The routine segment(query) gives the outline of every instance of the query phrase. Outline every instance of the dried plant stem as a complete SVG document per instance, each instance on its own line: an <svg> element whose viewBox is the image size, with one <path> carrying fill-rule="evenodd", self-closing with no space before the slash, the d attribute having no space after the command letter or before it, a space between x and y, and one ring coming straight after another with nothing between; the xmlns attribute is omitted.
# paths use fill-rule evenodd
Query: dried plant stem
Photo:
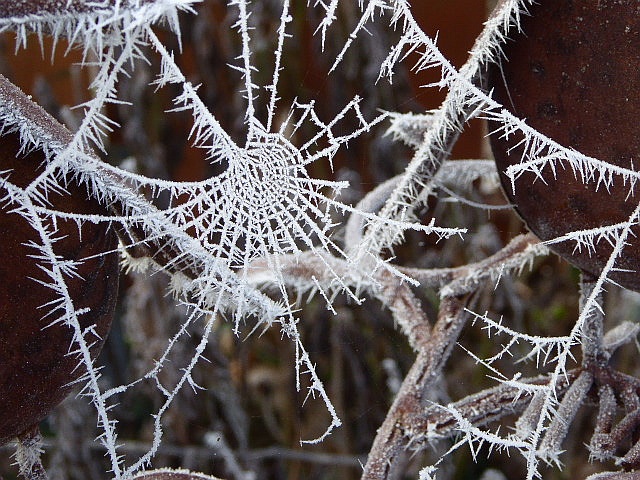
<svg viewBox="0 0 640 480"><path fill-rule="evenodd" d="M379 274L377 279L381 280L381 287L375 291L377 297L383 304L389 308L397 324L399 325L413 349L418 352L424 349L430 344L431 331L431 326L418 298L414 295L409 284L399 282L397 278L390 272L384 271Z"/></svg>
<svg viewBox="0 0 640 480"><path fill-rule="evenodd" d="M535 257L547 254L547 249L534 234L529 233L516 236L509 244L493 255L481 261L454 268L427 269L398 267L398 270L410 277L420 282L422 287L441 288L441 296L458 296L472 292L488 280L497 280L503 275L507 275L514 271L518 271L531 262Z"/></svg>
<svg viewBox="0 0 640 480"><path fill-rule="evenodd" d="M393 467L399 460L413 437L413 420L425 410L425 393L441 376L444 365L466 321L465 309L471 296L470 294L459 297L450 297L442 300L437 321L433 329L428 348L424 348L419 352L413 365L406 376L398 393L374 441L362 476L362 480L380 480L390 478Z"/></svg>
<svg viewBox="0 0 640 480"><path fill-rule="evenodd" d="M583 366L586 368L593 366L605 366L610 358L604 343L604 327L603 325L604 317L602 293L598 292L594 301L594 306L586 313L585 322L582 331ZM594 293L595 280L590 275L583 273L581 276L580 307L581 311L585 309L590 304L589 299Z"/></svg>
<svg viewBox="0 0 640 480"><path fill-rule="evenodd" d="M614 422L617 409L617 404L613 387L610 385L602 385L598 391L598 396L599 404L595 430L590 442L589 449L591 453L591 457L598 460L603 460L615 454L615 445L612 444L610 435Z"/></svg>
<svg viewBox="0 0 640 480"><path fill-rule="evenodd" d="M451 409L457 411L466 419L475 426L482 426L497 421L509 415L526 413L533 404L534 410L533 415L539 415L539 408L535 408L535 398L522 394L522 389L508 384L502 384L466 397L450 405ZM433 405L424 409L423 413L415 418L412 426L417 433L413 440L414 444L435 438L449 438L458 432L459 422L450 410L438 405ZM581 372L577 369L572 369L555 386L556 396L563 396L571 384ZM542 375L534 378L520 379L522 383L541 386L548 385L552 377L548 375ZM421 436L420 432L425 432Z"/></svg>
<svg viewBox="0 0 640 480"><path fill-rule="evenodd" d="M16 462L19 468L19 475L27 480L48 480L48 476L41 462L40 456L42 452L42 437L37 425L21 434L17 439L16 452L15 454Z"/></svg>
<svg viewBox="0 0 640 480"><path fill-rule="evenodd" d="M556 460L561 451L561 446L578 411L583 404L586 397L593 384L595 375L607 368L609 356L604 341L604 330L603 323L604 317L601 293L594 291L595 281L589 274L582 273L580 282L581 288L580 306L581 314L585 316L585 320L582 331L583 370L579 376L572 384L560 403L557 413L551 422L540 446L540 451L546 452L548 459ZM590 298L595 294L594 299Z"/></svg>
<svg viewBox="0 0 640 480"><path fill-rule="evenodd" d="M575 381L571 385L562 400L558 409L545 434L542 442L539 448L540 452L545 452L546 457L550 460L558 461L558 457L561 452L561 447L562 443L568 435L570 427L578 411L583 405L586 396L593 382L593 375L587 371L583 371Z"/></svg>

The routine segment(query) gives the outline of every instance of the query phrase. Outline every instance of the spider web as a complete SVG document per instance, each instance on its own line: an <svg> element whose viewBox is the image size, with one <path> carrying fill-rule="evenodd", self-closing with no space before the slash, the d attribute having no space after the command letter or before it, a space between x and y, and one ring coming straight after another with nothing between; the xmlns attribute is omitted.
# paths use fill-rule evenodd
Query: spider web
<svg viewBox="0 0 640 480"><path fill-rule="evenodd" d="M295 101L285 106L278 94L285 45L293 40L288 29L293 19L289 0L281 2L277 32L273 44L271 81L265 85L256 84L252 11L258 4L242 0L228 2L237 15L233 33L240 38L240 54L229 70L242 75L244 107L243 139L233 138L199 97L199 86L191 83L158 33L158 25L164 25L180 38L178 12L194 13L195 0L69 2L65 5L48 4L33 12L25 6L0 12L0 30L16 31L19 46L26 44L29 33L64 38L83 49L84 65L93 69L92 98L81 106L82 123L74 134L65 133L22 101L17 103L18 91L1 91L0 111L4 132L19 132L24 150L41 149L47 157L46 170L25 188L12 184L8 172L0 172L1 185L8 193L0 199L3 205L20 205L16 211L27 219L40 235L39 260L50 276L50 286L59 296L53 322L63 323L74 331L74 344L70 349L86 370L83 393L93 404L98 415L99 439L107 451L114 477L127 477L151 463L163 436L162 419L178 392L186 386L199 390L192 373L203 357L216 317L232 318L236 333L275 326L294 346L298 389L302 388L301 376L309 376L308 396L319 396L325 403L332 419L325 432L309 442L319 442L341 423L301 341L295 309L281 266L284 257L311 255L324 266L330 280L314 278L310 283L327 299L340 290L356 299L361 286L376 283L370 272L383 268L397 273L379 254L401 241L406 230L413 229L446 237L463 231L411 223L413 211L433 187L433 179L443 162L451 142L469 119L481 114L500 123L504 135L517 131L525 134L526 158L507 172L513 179L528 171L541 176L543 170L566 162L585 180L608 185L617 177L633 187L638 174L584 156L554 143L502 109L476 82L484 65L500 56L500 46L510 28L514 28L529 1L505 0L472 49L469 62L460 70L455 69L413 19L408 1L359 1L359 20L334 61L335 69L370 23L385 15L389 25L403 31L381 66L381 77L392 77L394 67L412 53L419 53L415 69L439 68L442 76L435 86L449 90L442 107L429 115L428 128L415 143L416 154L377 215L358 210L335 199L347 183L313 178L309 167L319 162L331 164L337 152L352 140L367 134L389 116L382 112L368 119L361 111L362 98L354 97L330 121L321 120L313 102ZM56 220L118 224L128 233L130 242L123 250L152 252L141 259L129 256L128 265L167 272L187 314L153 367L132 383L103 390L100 369L91 361L92 332L80 328L82 311L75 308L64 279L73 273L74 265L61 263L53 252ZM121 105L119 81L154 55L162 63L153 87L159 89L178 88L172 111L192 114L191 143L222 169L220 174L199 182L173 182L146 177L102 163L91 150L105 150L105 139L118 125L104 114L106 105ZM162 403L154 414L153 448L132 462L119 452L118 427L112 411L120 395L146 381L162 393ZM46 200L51 191L64 191L64 178L75 178L103 203L114 207L112 216L91 216L53 210ZM599 239L618 245L598 284L600 289L638 215L636 210L628 222L600 231L571 233L580 248L593 249ZM331 213L336 211L357 216L363 225L360 240L348 251L334 240L337 228ZM339 0L315 1L306 6L322 13L316 33L324 44L339 13ZM172 364L172 353L195 327L202 334L187 364ZM529 476L537 470L536 443L553 406L550 402L532 440L513 447L524 452L530 464ZM469 442L484 440L503 446L506 440L466 425ZM277 290L271 297L259 288L255 274L265 269ZM168 368L181 373L169 383L160 374ZM330 259L337 257L353 268L337 270ZM345 130L345 117L356 118L356 127ZM168 206L158 209L154 200L168 198ZM580 320L571 334L569 344L579 336Z"/></svg>
<svg viewBox="0 0 640 480"><path fill-rule="evenodd" d="M152 27L163 23L180 38L178 12L193 12L194 0L117 1L67 2L67 6L49 5L34 11L18 8L3 13L0 30L16 31L19 46L25 46L29 33L35 32L41 43L45 34L83 46L84 65L96 71L91 86L95 96L80 106L84 116L76 133L68 134L42 112L35 113L30 103L9 87L3 94L0 112L6 132L18 132L25 150L42 149L48 162L44 172L25 189L13 184L5 171L1 183L8 192L2 203L23 205L21 213L41 235L41 264L50 266L50 287L60 295L60 308L53 323L65 324L75 332L71 352L84 367L82 395L88 397L98 413L99 440L107 451L114 477L127 477L148 465L158 449L163 433L162 418L183 386L199 389L191 374L203 355L216 318L220 315L232 316L238 334L250 318L255 321L254 329L277 325L294 346L298 390L302 374L309 377L308 396L322 398L332 419L324 434L308 442L319 442L341 423L300 339L293 304L281 276L278 257L312 251L322 260L322 253L348 258L332 238L336 230L330 210L360 214L370 221L374 215L358 211L334 199L346 183L312 178L307 167L318 161L331 163L336 151L387 118L385 112L367 120L360 110L361 97L352 98L328 123L320 119L312 103L296 102L284 107L279 106L278 87L284 45L290 38L286 27L292 20L289 1L283 2L273 55L273 73L270 85L258 86L253 81L251 2L234 0L228 4L238 10L235 28L243 46L238 65L229 67L243 75L246 137L242 143L232 139L198 95L198 85L191 84ZM44 227L62 220L121 224L131 238L126 250L153 247L152 261L128 258L129 265L150 267L168 272L180 300L188 313L152 369L132 383L102 390L100 369L90 360L91 331L81 329L79 318L83 312L75 308L64 277L72 272L53 253L56 231ZM161 69L154 84L157 89L176 84L182 92L174 99L174 110L192 113L191 141L213 163L225 166L221 174L199 182L174 182L149 178L104 164L92 152L93 147L105 152L105 139L119 125L104 114L106 105L122 105L117 93L120 78L131 73L139 62L147 62L150 46L161 59ZM119 450L117 421L110 413L123 393L143 382L151 382L162 393L163 403L155 414L152 449L128 465ZM69 176L78 180L102 203L112 206L113 214L104 217L56 211L47 204L49 192L63 190L62 181ZM169 367L182 372L178 379L167 384L160 373L169 366L172 352L197 324L202 336L188 363ZM275 300L261 292L249 279L254 261L264 258L280 292ZM415 229L445 237L461 231L409 223L404 218L381 221L397 230ZM316 4L325 14L319 28L323 41L335 18L337 2ZM259 122L255 98L262 94L269 96L265 124ZM331 289L349 291L346 281L334 271ZM386 5L375 1L364 10L364 21ZM342 120L349 116L357 119L357 128L345 132ZM316 131L301 142L297 132L303 125ZM157 208L152 200L161 196L169 197L167 208ZM360 274L349 273L366 281L368 275L358 263L352 263ZM326 299L332 294L317 283ZM150 191L151 201L139 194Z"/></svg>

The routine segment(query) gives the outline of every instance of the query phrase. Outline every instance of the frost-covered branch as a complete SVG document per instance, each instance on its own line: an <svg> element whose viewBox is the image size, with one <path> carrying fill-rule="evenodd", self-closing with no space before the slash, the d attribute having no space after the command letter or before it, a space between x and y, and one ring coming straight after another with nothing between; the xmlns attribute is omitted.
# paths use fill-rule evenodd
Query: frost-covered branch
<svg viewBox="0 0 640 480"><path fill-rule="evenodd" d="M418 71L435 66L442 68L441 80L437 86L449 88L447 96L441 107L433 113L429 129L425 131L423 140L405 171L403 178L381 211L381 218L396 218L406 215L406 205L411 204L411 199L420 196L420 191L428 185L444 161L449 157L450 151L465 123L478 114L485 101L479 88L484 66L495 58L503 40L512 28L517 28L521 12L529 0L505 0L498 4L472 49L468 60L459 72L444 58L431 38L424 34L411 14L409 5L403 1L395 2L392 24L401 24L404 32L403 39L392 50L381 70L390 74L392 68L403 55L405 49L411 51L425 48L415 67ZM373 226L368 230L360 249L375 256L383 249L391 246L399 240L398 232Z"/></svg>
<svg viewBox="0 0 640 480"><path fill-rule="evenodd" d="M470 299L469 295L461 298L450 297L442 300L437 319L428 342L418 354L416 360L407 374L382 425L378 431L369 455L362 477L363 479L372 480L392 478L394 469L400 457L404 455L413 435L412 428L414 418L421 412L428 399L428 390L434 387L439 380L444 366L466 321L465 307Z"/></svg>

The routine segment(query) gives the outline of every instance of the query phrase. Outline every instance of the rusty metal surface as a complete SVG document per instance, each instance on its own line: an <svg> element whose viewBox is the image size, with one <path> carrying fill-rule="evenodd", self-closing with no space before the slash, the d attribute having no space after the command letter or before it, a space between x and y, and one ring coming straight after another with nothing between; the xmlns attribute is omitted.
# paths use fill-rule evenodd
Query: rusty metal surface
<svg viewBox="0 0 640 480"><path fill-rule="evenodd" d="M78 347L72 343L72 330L62 323L48 326L62 315L62 308L52 303L59 299L59 295L41 282L51 282L50 277L38 266L51 267L44 261L36 261L33 256L40 253L28 243L42 244L38 234L25 218L11 210L19 206L5 198L0 205L0 444L4 443L43 419L71 390L69 383L85 373L85 368L77 368L80 361L76 355L67 354ZM93 356L97 355L109 330L117 296L119 267L118 268L117 238L112 228L102 224L84 223L80 230L74 221L58 221L54 252L64 260L82 260L76 276L65 278L75 310L91 309L79 317L83 329L96 325L95 335L87 335L86 340L94 343L91 350ZM44 155L38 151L17 155L20 146L17 134L6 134L0 138L0 170L12 170L8 180L21 187L27 186L43 168ZM51 193L48 198L52 208L63 211L86 214L107 214L106 209L95 200L87 197L87 189L70 181L65 194ZM0 200L8 193L0 184Z"/></svg>
<svg viewBox="0 0 640 480"><path fill-rule="evenodd" d="M504 49L506 58L500 67L492 66L489 73L489 83L497 100L536 129L563 145L610 163L629 168L640 165L640 142L638 138L640 114L640 4L637 0L565 0L554 2L543 2L530 8L531 15L523 17L521 33L512 35ZM516 180L515 193L503 172L508 166L521 161L522 149L516 148L510 151L523 137L513 135L508 142L494 135L490 140L506 193L530 229L543 240L549 240L573 231L604 226L626 221L640 200L640 192L629 192L629 186L618 176L610 190L593 182L585 185L567 165L558 168L555 179L550 169L545 169L544 182L527 173ZM598 243L596 253L574 252L575 242L566 242L552 246L553 250L584 271L596 275L601 271L613 249L605 240ZM636 236L623 252L623 257L615 267L637 271L640 264L638 236L640 230L633 229ZM640 291L640 274L631 272L610 275L613 280L632 290Z"/></svg>

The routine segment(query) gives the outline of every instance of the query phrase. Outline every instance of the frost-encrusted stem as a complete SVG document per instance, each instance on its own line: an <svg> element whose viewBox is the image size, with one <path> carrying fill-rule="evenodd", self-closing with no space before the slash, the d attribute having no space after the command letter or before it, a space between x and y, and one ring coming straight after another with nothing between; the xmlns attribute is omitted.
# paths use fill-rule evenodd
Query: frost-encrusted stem
<svg viewBox="0 0 640 480"><path fill-rule="evenodd" d="M19 474L26 480L48 480L48 476L41 462L42 444L42 436L37 425L18 436L17 440L15 458L19 468Z"/></svg>
<svg viewBox="0 0 640 480"><path fill-rule="evenodd" d="M602 292L594 292L595 278L588 274L582 273L581 278L580 305L583 310L592 294L597 294L594 303L594 307L590 309L585 319L582 335L583 366L587 367L594 367L605 365L608 361L609 355L605 348L604 341L604 312L602 304Z"/></svg>
<svg viewBox="0 0 640 480"><path fill-rule="evenodd" d="M430 343L431 330L431 326L426 314L423 309L419 300L412 291L410 283L401 281L389 271L384 270L375 278L380 281L380 287L375 289L374 293L389 309L393 315L394 319L400 327L407 338L412 348L418 352L428 347Z"/></svg>
<svg viewBox="0 0 640 480"><path fill-rule="evenodd" d="M516 236L506 246L493 255L481 261L454 268L436 268L430 269L399 267L398 269L403 273L419 282L421 286L440 289L440 296L457 296L472 292L487 281L497 281L502 277L514 272L518 273L531 264L535 258L548 254L548 249L542 244L536 236L531 233Z"/></svg>
<svg viewBox="0 0 640 480"><path fill-rule="evenodd" d="M426 401L425 393L440 377L445 364L467 319L464 310L470 299L470 295L457 298L453 297L442 299L437 321L433 328L428 347L419 352L415 361L405 378L399 391L382 425L379 429L373 444L362 476L362 480L379 480L391 478L394 467L404 453L415 433L412 428L414 418L423 411Z"/></svg>
<svg viewBox="0 0 640 480"><path fill-rule="evenodd" d="M526 411L535 400L529 395L524 394L521 387L506 383L468 396L446 407L439 405L428 406L421 415L415 417L412 424L415 435L412 440L412 447L423 445L427 446L429 441L452 437L459 432L459 425L451 410L455 410L475 426L480 427L499 420L509 415L519 414ZM558 396L562 396L579 373L576 369L567 372L566 378L556 386L556 392ZM531 378L523 378L518 380L523 383L534 386L546 386L550 380L548 375Z"/></svg>
<svg viewBox="0 0 640 480"><path fill-rule="evenodd" d="M559 456L562 451L561 446L566 437L574 419L578 411L583 405L584 400L593 383L593 375L587 371L583 371L575 381L573 382L564 396L557 411L549 425L539 448L542 457L548 461L553 461L559 464Z"/></svg>
<svg viewBox="0 0 640 480"><path fill-rule="evenodd" d="M518 24L519 15L523 7L530 0L506 0L499 3L475 44L465 65L458 72L437 49L435 42L422 31L412 15L407 1L394 1L394 23L402 21L405 34L402 40L392 51L383 65L383 71L389 72L401 56L402 48L414 49L424 46L425 52L415 67L419 70L436 65L442 68L441 80L437 85L449 87L449 91L443 104L433 115L432 123L398 185L380 213L382 218L404 218L413 199L420 196L420 191L427 186L449 154L465 123L477 114L484 103L484 96L480 90L484 65L495 58L503 40L513 26ZM377 257L384 248L391 247L400 237L399 232L389 231L374 223L368 230L361 245L361 251Z"/></svg>
<svg viewBox="0 0 640 480"><path fill-rule="evenodd" d="M616 444L611 441L610 435L617 410L617 404L614 389L611 385L606 384L601 386L598 390L598 398L599 402L596 420L596 427L589 446L590 455L593 459L604 460L615 453Z"/></svg>

